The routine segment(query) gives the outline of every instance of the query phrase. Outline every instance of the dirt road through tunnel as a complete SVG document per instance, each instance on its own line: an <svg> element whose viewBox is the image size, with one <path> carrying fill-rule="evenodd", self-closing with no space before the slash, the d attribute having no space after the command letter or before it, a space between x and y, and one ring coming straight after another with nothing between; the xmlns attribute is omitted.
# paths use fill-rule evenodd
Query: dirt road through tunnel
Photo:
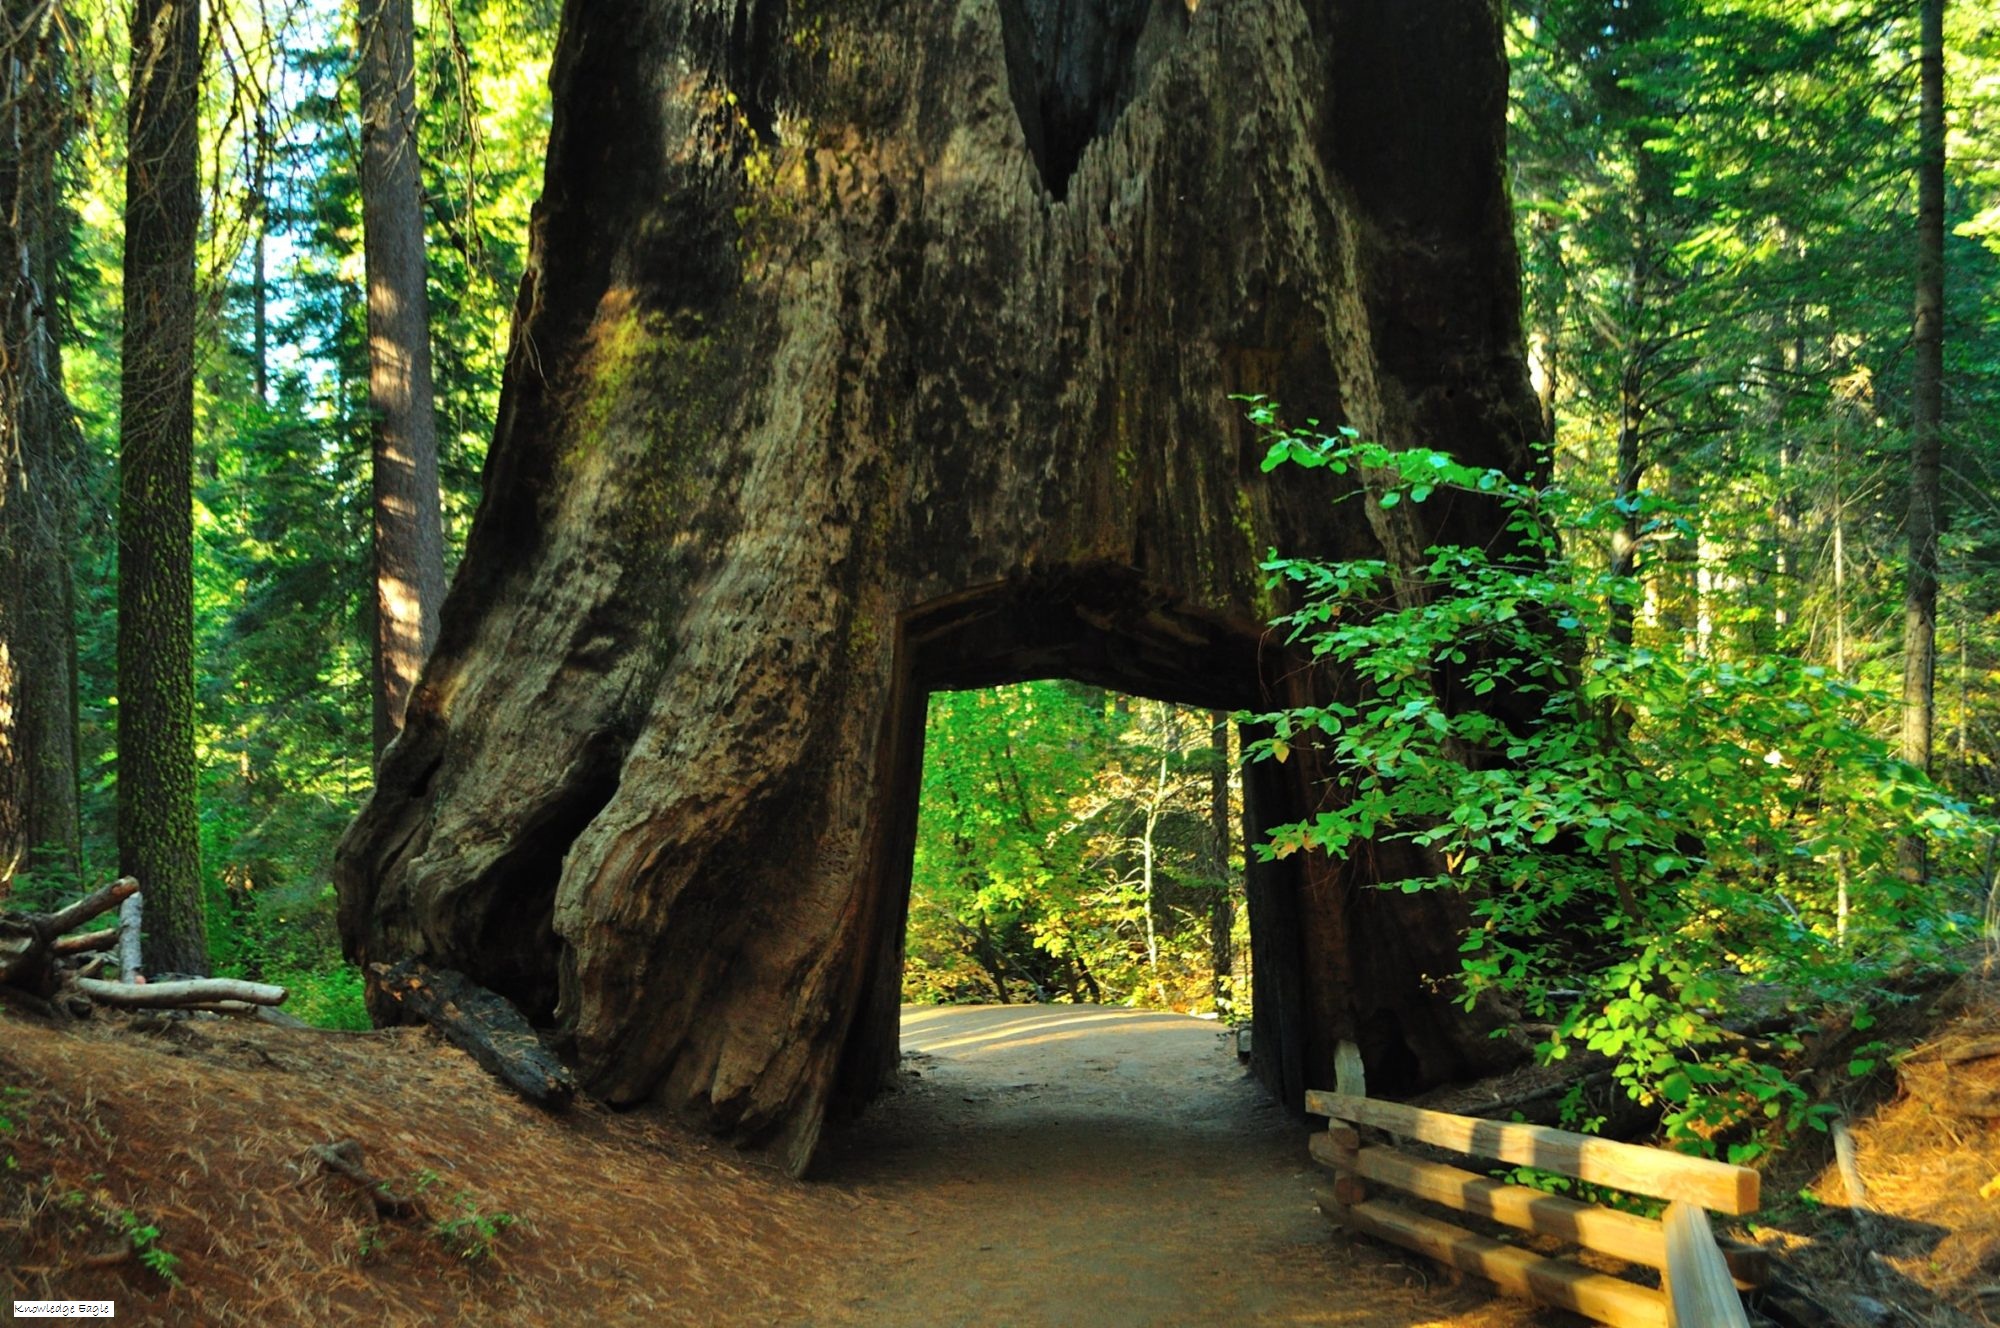
<svg viewBox="0 0 2000 1328"><path fill-rule="evenodd" d="M873 1213L908 1227L885 1265L863 1269L842 1312L858 1323L897 1325L1069 1325L1294 1324L1381 1328L1510 1328L1549 1321L1479 1290L1443 1287L1439 1275L1416 1261L1333 1235L1313 1207L1303 1129L1244 1073L1217 1024L1169 1013L1071 1006L907 1007L903 1013L904 1067L898 1090L825 1141L815 1175L856 1192Z"/></svg>

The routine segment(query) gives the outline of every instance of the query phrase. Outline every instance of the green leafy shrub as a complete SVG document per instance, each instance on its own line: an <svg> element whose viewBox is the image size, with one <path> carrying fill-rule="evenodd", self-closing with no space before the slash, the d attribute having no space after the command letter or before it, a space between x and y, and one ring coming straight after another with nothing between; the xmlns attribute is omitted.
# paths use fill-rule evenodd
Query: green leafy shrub
<svg viewBox="0 0 2000 1328"><path fill-rule="evenodd" d="M17 1116L24 1114L29 1095L27 1090L13 1086L0 1086L0 1146L5 1145L18 1130ZM14 1154L0 1147L0 1170L11 1171L19 1170L19 1164Z"/></svg>
<svg viewBox="0 0 2000 1328"><path fill-rule="evenodd" d="M144 1267L175 1287L181 1286L179 1271L181 1260L158 1244L162 1231L155 1225L145 1221L129 1210L121 1210L117 1215L118 1223L135 1256Z"/></svg>
<svg viewBox="0 0 2000 1328"><path fill-rule="evenodd" d="M1759 1149L1742 1128L1761 1121L1785 1130L1812 1121L1803 1090L1723 1022L1743 981L1754 978L1818 1000L1853 1000L1885 969L1977 933L1971 893L1911 882L1895 868L1897 837L1920 832L1940 847L1969 843L1992 828L1900 760L1867 722L1884 701L1791 654L1735 661L1617 627L1640 616L1641 585L1584 562L1567 550L1636 519L1654 538L1673 539L1683 518L1653 497L1593 503L1558 486L1531 486L1430 450L1393 451L1342 429L1326 436L1281 429L1269 403L1255 402L1251 418L1270 432L1265 470L1289 463L1357 477L1356 496L1387 509L1444 494L1498 505L1506 533L1495 545L1437 544L1414 569L1369 559L1329 563L1271 555L1270 584L1292 588L1298 606L1275 622L1335 674L1340 701L1240 718L1266 727L1250 758L1284 760L1295 743L1314 742L1331 765L1338 794L1310 820L1278 828L1255 850L1269 858L1314 848L1339 855L1361 840L1405 840L1426 849L1432 873L1387 883L1387 889L1465 891L1474 920L1461 945L1464 1004L1498 994L1549 1031L1536 1049L1549 1062L1581 1046L1611 1057L1616 1079L1635 1100L1661 1106L1671 1136L1703 1143L1734 1129L1739 1159Z"/></svg>
<svg viewBox="0 0 2000 1328"><path fill-rule="evenodd" d="M358 968L343 961L333 960L318 968L280 969L270 974L270 980L287 988L289 993L285 1010L317 1028L365 1030L372 1026L365 1004L363 976Z"/></svg>
<svg viewBox="0 0 2000 1328"><path fill-rule="evenodd" d="M459 1190L450 1197L451 1213L447 1216L433 1219L431 1233L457 1257L469 1263L485 1263L493 1257L500 1236L519 1221L514 1215L504 1212L489 1212L482 1208L476 1196L469 1191ZM415 1176L415 1189L420 1195L436 1186L442 1178L434 1171L425 1168Z"/></svg>

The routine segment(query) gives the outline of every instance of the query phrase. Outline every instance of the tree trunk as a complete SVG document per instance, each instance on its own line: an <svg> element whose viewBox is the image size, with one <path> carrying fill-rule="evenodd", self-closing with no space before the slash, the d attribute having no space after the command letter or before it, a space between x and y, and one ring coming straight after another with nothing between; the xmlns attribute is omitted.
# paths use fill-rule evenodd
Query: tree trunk
<svg viewBox="0 0 2000 1328"><path fill-rule="evenodd" d="M569 8L555 63L551 152L484 498L406 727L337 859L343 938L357 960L420 959L461 970L562 1031L587 1091L618 1104L655 1099L803 1167L829 1104L863 1101L892 1069L927 692L1053 675L1211 708L1265 707L1304 683L1263 625L1276 606L1257 566L1270 546L1325 559L1494 534L1498 514L1474 505L1426 504L1386 533L1332 499L1352 477L1260 473L1261 445L1230 392L1268 392L1289 412L1523 472L1539 422L1519 343L1517 266L1501 172L1505 71L1493 7L1468 0L1184 7L1139 0L882 3L830 11L797 28L777 1L633 0ZM1455 973L1459 900L1372 892L1377 861L1257 863L1250 881L1259 1071L1292 1109L1365 1024L1384 1090L1464 1071L1496 1048L1426 977ZM1302 815L1324 795L1291 764L1249 781L1259 825Z"/></svg>
<svg viewBox="0 0 2000 1328"><path fill-rule="evenodd" d="M1905 603L1905 649L1901 741L1903 759L1921 768L1929 769L1934 708L1935 649L1939 559L1943 317L1943 179L1945 159L1943 101L1942 0L1924 0L1920 7L1921 38L1920 67L1921 95L1918 178L1917 273L1913 326L1913 419L1908 517L1909 563Z"/></svg>
<svg viewBox="0 0 2000 1328"><path fill-rule="evenodd" d="M269 282L267 244L270 232L270 205L267 172L273 139L266 122L267 109L260 107L257 113L252 185L255 230L252 252L252 307L251 311L254 388L259 406L271 405L269 369Z"/></svg>
<svg viewBox="0 0 2000 1328"><path fill-rule="evenodd" d="M0 897L17 870L51 869L72 875L80 869L77 697L73 586L68 556L74 529L75 429L63 384L56 270L64 225L55 173L68 117L62 90L59 9L22 0L7 0L0 40Z"/></svg>
<svg viewBox="0 0 2000 1328"><path fill-rule="evenodd" d="M1945 142L1943 44L1943 0L1922 0L1920 7L1920 102L1918 179L1917 272L1913 325L1913 417L1908 517L1909 559L1905 601L1904 658L1900 736L1902 759L1928 772L1932 755L1941 510L1941 432L1943 365L1943 259ZM1914 833L1903 840L1898 851L1904 872L1915 879L1925 875L1924 842Z"/></svg>
<svg viewBox="0 0 2000 1328"><path fill-rule="evenodd" d="M1646 469L1642 445L1642 433L1645 420L1645 399L1642 389L1643 349L1638 343L1643 334L1647 266L1635 259L1630 266L1630 292L1628 303L1632 318L1631 336L1634 344L1627 345L1619 383L1619 424L1616 442L1614 498L1624 515L1612 536L1611 576L1628 580L1639 575L1639 550L1642 528L1637 502ZM1610 634L1615 644L1630 648L1634 639L1634 605L1622 599L1614 599L1610 607Z"/></svg>
<svg viewBox="0 0 2000 1328"><path fill-rule="evenodd" d="M1218 1011L1226 1013L1233 1004L1233 939L1236 885L1231 867L1232 845L1232 800L1230 795L1231 747L1231 726L1225 713L1218 711L1211 713L1210 740L1216 755L1210 783L1210 811L1215 887L1210 906L1208 922L1214 993Z"/></svg>
<svg viewBox="0 0 2000 1328"><path fill-rule="evenodd" d="M415 140L413 24L411 0L362 0L359 9L359 70L363 149L361 170L367 286L370 406L375 417L372 473L374 562L376 589L373 740L377 758L401 730L408 697L436 637L445 582L426 280L421 185Z"/></svg>
<svg viewBox="0 0 2000 1328"><path fill-rule="evenodd" d="M200 212L197 188L197 102L200 62L198 6L190 0L137 0L132 15L132 77L129 97L119 527L117 829L121 873L141 880L149 899L147 954L153 970L208 973L200 878L192 648L192 460L196 243Z"/></svg>

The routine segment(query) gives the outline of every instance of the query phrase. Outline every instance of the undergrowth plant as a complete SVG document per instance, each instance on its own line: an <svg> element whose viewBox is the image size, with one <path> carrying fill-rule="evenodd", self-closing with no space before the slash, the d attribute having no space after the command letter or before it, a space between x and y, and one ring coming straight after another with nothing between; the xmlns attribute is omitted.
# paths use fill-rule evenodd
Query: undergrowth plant
<svg viewBox="0 0 2000 1328"><path fill-rule="evenodd" d="M1652 495L1610 503L1462 464L1440 451L1387 449L1343 428L1330 434L1283 429L1270 403L1254 400L1250 418L1269 432L1265 470L1289 464L1356 476L1355 501L1420 504L1440 494L1499 506L1505 534L1492 545L1436 544L1416 568L1375 560L1321 562L1272 554L1264 566L1273 587L1290 587L1297 607L1274 621L1331 672L1333 701L1238 719L1264 727L1250 758L1284 760L1294 745L1313 741L1333 769L1334 796L1309 820L1277 828L1256 851L1268 858L1315 849L1338 855L1364 839L1405 840L1425 848L1432 872L1384 884L1387 889L1464 891L1473 921L1461 944L1463 1003L1500 995L1543 1030L1536 1054L1556 1062L1580 1047L1608 1055L1617 1081L1638 1102L1661 1106L1670 1138L1747 1159L1764 1147L1758 1137L1815 1120L1805 1093L1768 1054L1724 1027L1747 980L1769 983L1809 1000L1857 1001L1885 970L1978 933L1970 896L1907 880L1896 868L1896 838L1920 832L1943 850L1993 828L1905 764L1867 722L1885 701L1790 653L1728 660L1648 631L1616 630L1640 617L1641 586L1571 552L1636 519L1653 540L1672 540L1687 523ZM1586 1128L1578 1092L1566 1108Z"/></svg>
<svg viewBox="0 0 2000 1328"><path fill-rule="evenodd" d="M12 1085L0 1085L0 1169L10 1172L19 1170L19 1164L11 1149L6 1146L19 1128L15 1116L24 1110L28 1095L27 1090Z"/></svg>
<svg viewBox="0 0 2000 1328"><path fill-rule="evenodd" d="M145 1221L129 1210L121 1210L117 1215L118 1223L135 1256L144 1267L175 1287L182 1285L179 1273L180 1259L158 1244L161 1232L157 1226Z"/></svg>
<svg viewBox="0 0 2000 1328"><path fill-rule="evenodd" d="M468 1263L478 1264L487 1262L494 1256L500 1236L518 1221L515 1215L502 1211L488 1211L482 1207L477 1197L468 1190L458 1190L450 1196L451 1214L432 1220L431 1233L458 1258ZM436 1185L440 1179L436 1172L426 1169L417 1173L415 1189L420 1194Z"/></svg>

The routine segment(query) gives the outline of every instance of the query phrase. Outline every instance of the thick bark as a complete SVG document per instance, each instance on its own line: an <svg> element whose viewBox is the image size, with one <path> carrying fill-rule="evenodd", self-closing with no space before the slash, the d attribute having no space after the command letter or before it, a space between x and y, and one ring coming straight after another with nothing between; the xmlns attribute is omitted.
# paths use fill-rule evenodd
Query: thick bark
<svg viewBox="0 0 2000 1328"><path fill-rule="evenodd" d="M0 283L0 897L17 871L41 868L72 874L80 867L77 706L73 586L68 556L74 524L75 430L62 380L56 271L63 224L55 172L67 121L57 6L10 0L0 9Z"/></svg>
<svg viewBox="0 0 2000 1328"><path fill-rule="evenodd" d="M377 758L401 729L408 698L437 634L439 606L444 594L444 562L426 281L421 185L415 142L413 25L411 0L362 0L359 9L359 85L363 144L361 171L368 309L369 396L375 418L372 472L374 573L376 586L373 740Z"/></svg>
<svg viewBox="0 0 2000 1328"><path fill-rule="evenodd" d="M1916 287L1913 324L1913 418L1908 515L1909 560L1905 600L1904 657L1900 735L1902 759L1927 772L1931 765L1936 659L1936 622L1939 575L1943 320L1943 236L1945 141L1942 19L1945 0L1924 0L1920 6L1920 94ZM1914 834L1903 841L1898 852L1906 873L1921 877L1925 866L1924 841Z"/></svg>
<svg viewBox="0 0 2000 1328"><path fill-rule="evenodd" d="M154 969L206 974L208 960L200 881L192 644L192 464L196 241L200 215L197 187L197 98L200 62L198 6L191 0L137 0L132 15L132 78L129 98L121 410L119 530L117 831L121 872L142 881L149 897L147 955Z"/></svg>
<svg viewBox="0 0 2000 1328"><path fill-rule="evenodd" d="M1500 169L1505 72L1493 8L1471 0L1182 7L1132 1L848 5L792 30L784 4L633 0L569 6L557 52L551 153L484 499L405 729L337 859L343 937L357 960L417 957L459 969L561 1030L587 1091L617 1103L656 1099L803 1166L830 1102L865 1099L892 1065L926 693L1053 674L1211 708L1266 707L1308 685L1261 626L1274 608L1257 565L1271 545L1307 556L1405 555L1434 538L1484 539L1496 515L1469 505L1403 505L1378 522L1332 504L1338 477L1259 474L1260 446L1230 392L1269 392L1291 412L1520 471L1539 421L1519 348L1517 271ZM1260 1073L1296 1109L1308 1079L1324 1084L1338 1039L1359 1037L1384 1090L1465 1070L1494 1047L1423 980L1455 971L1457 903L1367 890L1383 864L1363 856L1254 866L1249 881ZM1248 817L1260 826L1304 814L1323 796L1294 761L1250 775Z"/></svg>

